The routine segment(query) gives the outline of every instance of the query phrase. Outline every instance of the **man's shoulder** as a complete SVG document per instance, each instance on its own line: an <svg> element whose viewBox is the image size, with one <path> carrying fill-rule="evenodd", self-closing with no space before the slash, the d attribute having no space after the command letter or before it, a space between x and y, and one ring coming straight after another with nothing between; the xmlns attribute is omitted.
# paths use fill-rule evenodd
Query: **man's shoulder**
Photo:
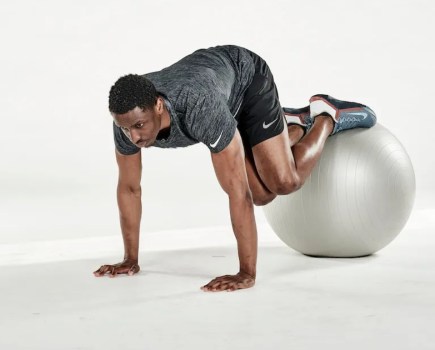
<svg viewBox="0 0 435 350"><path fill-rule="evenodd" d="M201 51L219 51L227 53L231 55L233 55L236 53L244 53L248 54L249 50L245 47L233 44L224 44L220 45L217 45L206 48L196 50L194 53Z"/></svg>

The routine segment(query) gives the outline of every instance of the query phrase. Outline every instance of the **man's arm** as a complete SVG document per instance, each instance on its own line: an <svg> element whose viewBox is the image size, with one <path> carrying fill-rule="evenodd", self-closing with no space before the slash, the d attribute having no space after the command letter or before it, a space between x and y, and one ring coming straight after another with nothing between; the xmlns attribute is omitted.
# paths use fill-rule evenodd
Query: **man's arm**
<svg viewBox="0 0 435 350"><path fill-rule="evenodd" d="M94 271L94 275L98 277L103 276L107 272L113 277L120 273L126 273L132 275L140 270L138 263L139 235L142 208L141 199L141 188L140 184L142 167L140 151L132 155L124 155L115 150L119 173L117 189L117 199L119 210L120 223L124 242L124 261L113 265L103 265L96 271Z"/></svg>
<svg viewBox="0 0 435 350"><path fill-rule="evenodd" d="M257 233L252 195L248 182L245 164L244 150L242 140L238 130L236 129L233 139L225 149L217 153L211 153L212 160L216 175L219 182L224 191L228 194L229 198L231 222L237 240L240 269L238 274L233 276L229 275L218 277L213 280L209 283L201 288L206 291L234 290L244 288L252 287L255 283L257 255Z"/></svg>
<svg viewBox="0 0 435 350"><path fill-rule="evenodd" d="M117 199L119 210L120 223L124 242L124 259L128 259L138 261L139 239L140 224L142 212L141 193L141 174L142 170L141 155L141 151L131 155L123 155L115 149L119 172L117 190Z"/></svg>

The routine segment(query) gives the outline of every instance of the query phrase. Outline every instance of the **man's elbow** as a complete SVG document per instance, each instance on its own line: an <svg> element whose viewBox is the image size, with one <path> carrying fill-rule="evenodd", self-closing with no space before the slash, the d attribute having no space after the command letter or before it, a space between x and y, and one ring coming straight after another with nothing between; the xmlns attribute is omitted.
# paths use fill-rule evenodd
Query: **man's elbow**
<svg viewBox="0 0 435 350"><path fill-rule="evenodd" d="M141 197L142 192L141 185L128 185L120 183L118 183L118 188L117 186L118 193L122 194L126 194L133 195L139 197Z"/></svg>

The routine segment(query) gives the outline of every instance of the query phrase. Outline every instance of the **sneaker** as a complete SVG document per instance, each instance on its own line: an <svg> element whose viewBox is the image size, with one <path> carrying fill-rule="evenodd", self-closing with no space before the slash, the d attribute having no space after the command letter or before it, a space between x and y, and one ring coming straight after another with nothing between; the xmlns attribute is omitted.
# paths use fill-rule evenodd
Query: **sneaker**
<svg viewBox="0 0 435 350"><path fill-rule="evenodd" d="M307 107L299 108L291 108L285 107L281 108L283 109L287 124L287 126L292 125L298 125L302 127L304 131L304 135L306 134L311 127L312 123L312 120L310 116L310 106L305 106Z"/></svg>
<svg viewBox="0 0 435 350"><path fill-rule="evenodd" d="M335 123L331 135L344 130L356 128L370 128L376 124L377 118L373 110L365 105L359 103L343 101L336 99L328 95L320 94L310 97L310 116L313 122L315 117L323 113L326 113L331 116Z"/></svg>

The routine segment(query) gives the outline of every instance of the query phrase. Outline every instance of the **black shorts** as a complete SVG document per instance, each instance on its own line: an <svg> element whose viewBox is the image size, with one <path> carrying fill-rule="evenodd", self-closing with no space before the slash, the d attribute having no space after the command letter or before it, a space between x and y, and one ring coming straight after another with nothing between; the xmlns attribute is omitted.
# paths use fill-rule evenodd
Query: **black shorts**
<svg viewBox="0 0 435 350"><path fill-rule="evenodd" d="M255 66L255 73L252 82L246 91L239 111L235 117L238 123L238 128L245 145L248 144L251 148L257 144L281 133L286 125L285 118L279 99L277 88L275 84L273 76L265 60L250 50L247 50L254 60Z"/></svg>

